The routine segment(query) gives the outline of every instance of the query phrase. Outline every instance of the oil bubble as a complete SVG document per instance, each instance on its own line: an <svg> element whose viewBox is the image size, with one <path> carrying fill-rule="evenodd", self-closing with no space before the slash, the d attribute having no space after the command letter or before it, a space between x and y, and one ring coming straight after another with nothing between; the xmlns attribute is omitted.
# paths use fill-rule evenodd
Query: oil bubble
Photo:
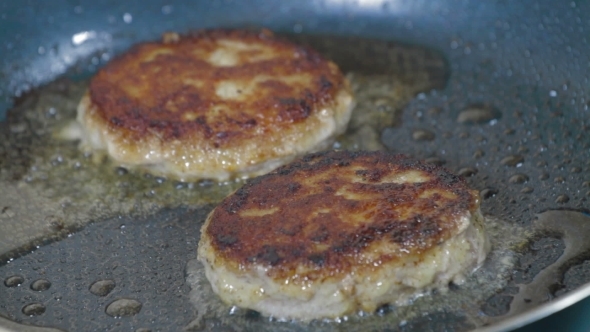
<svg viewBox="0 0 590 332"><path fill-rule="evenodd" d="M458 171L458 175L465 177L470 177L478 173L478 172L477 168L471 167L464 167L466 168L462 168Z"/></svg>
<svg viewBox="0 0 590 332"><path fill-rule="evenodd" d="M530 179L529 178L526 174L518 173L516 174L515 174L509 178L509 183L516 184L521 184L526 182Z"/></svg>
<svg viewBox="0 0 590 332"><path fill-rule="evenodd" d="M460 112L457 118L457 123L468 124L480 124L487 123L500 118L502 114L498 110L488 105L478 104L474 104L469 106Z"/></svg>
<svg viewBox="0 0 590 332"><path fill-rule="evenodd" d="M485 188L480 192L480 196L484 199L487 199L495 196L498 192L498 190L493 188Z"/></svg>
<svg viewBox="0 0 590 332"><path fill-rule="evenodd" d="M525 158L520 155L509 155L501 160L500 163L503 165L513 167L517 167L523 163Z"/></svg>
<svg viewBox="0 0 590 332"><path fill-rule="evenodd" d="M93 294L97 296L105 296L107 295L115 288L116 284L114 280L106 279L104 280L99 280L95 282L90 286L89 291Z"/></svg>
<svg viewBox="0 0 590 332"><path fill-rule="evenodd" d="M473 154L473 158L478 159L484 156L485 154L485 152L483 150L480 149L476 150Z"/></svg>
<svg viewBox="0 0 590 332"><path fill-rule="evenodd" d="M51 286L51 282L45 279L40 279L33 281L30 286L32 290L37 291L43 291L48 290Z"/></svg>
<svg viewBox="0 0 590 332"><path fill-rule="evenodd" d="M555 202L559 204L563 204L568 202L570 199L568 195L562 194L563 195L559 195L556 199Z"/></svg>
<svg viewBox="0 0 590 332"><path fill-rule="evenodd" d="M24 279L23 277L18 275L14 275L14 276L7 277L4 281L5 286L8 287L17 287L21 285L24 281Z"/></svg>
<svg viewBox="0 0 590 332"><path fill-rule="evenodd" d="M441 166L445 164L446 162L446 161L440 158L436 157L425 158L424 162L431 164L438 165L436 166Z"/></svg>
<svg viewBox="0 0 590 332"><path fill-rule="evenodd" d="M39 303L32 303L25 305L22 309L22 313L28 316L37 316L42 314L46 311L46 307L43 304Z"/></svg>
<svg viewBox="0 0 590 332"><path fill-rule="evenodd" d="M120 176L122 176L128 174L128 170L125 168L121 167L117 167L116 169L116 173Z"/></svg>
<svg viewBox="0 0 590 332"><path fill-rule="evenodd" d="M441 112L442 114L442 109L439 107L433 107L429 109L427 113L432 116L435 116L440 114Z"/></svg>
<svg viewBox="0 0 590 332"><path fill-rule="evenodd" d="M435 139L435 135L433 132L426 130L422 129L418 129L413 131L412 135L412 139L416 141L431 141Z"/></svg>
<svg viewBox="0 0 590 332"><path fill-rule="evenodd" d="M106 307L105 311L107 315L114 317L132 316L138 314L142 307L142 303L138 301L133 299L122 298L116 300L112 302Z"/></svg>

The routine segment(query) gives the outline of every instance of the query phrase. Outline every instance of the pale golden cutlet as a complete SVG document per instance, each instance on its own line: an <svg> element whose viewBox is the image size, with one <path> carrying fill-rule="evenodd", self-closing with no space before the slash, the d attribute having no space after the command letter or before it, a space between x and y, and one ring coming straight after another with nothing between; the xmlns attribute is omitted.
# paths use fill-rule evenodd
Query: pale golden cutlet
<svg viewBox="0 0 590 332"><path fill-rule="evenodd" d="M362 310L371 313L379 306L387 303L404 304L415 296L432 289L445 289L452 280L458 283L484 260L489 248L484 232L478 192L468 188L464 180L441 167L425 164L405 156L381 152L353 152L342 151L311 154L249 182L226 199L210 213L201 231L198 258L204 265L213 289L226 303L256 310L265 315L286 319L332 318Z"/></svg>
<svg viewBox="0 0 590 332"><path fill-rule="evenodd" d="M79 103L77 119L82 128L82 145L83 149L105 151L118 164L128 167L142 167L155 174L186 180L206 178L221 180L249 177L265 173L309 151L317 151L330 146L336 136L345 131L354 104L349 84L337 66L314 51L277 37L267 30L255 31L214 29L182 36L174 33L165 34L162 41L140 43L110 62L93 77L87 92Z"/></svg>

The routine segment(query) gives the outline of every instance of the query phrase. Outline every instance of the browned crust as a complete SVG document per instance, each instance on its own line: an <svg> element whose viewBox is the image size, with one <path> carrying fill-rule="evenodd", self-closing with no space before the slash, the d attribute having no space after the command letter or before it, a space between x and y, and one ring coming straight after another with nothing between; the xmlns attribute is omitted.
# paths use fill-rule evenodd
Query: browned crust
<svg viewBox="0 0 590 332"><path fill-rule="evenodd" d="M332 103L337 92L344 87L348 89L345 80L336 65L324 59L313 50L296 45L276 37L266 30L259 32L217 29L198 32L190 35L172 38L166 37L163 42L150 42L139 44L112 61L91 80L89 91L91 100L97 107L98 113L110 127L134 139L140 139L148 135L156 135L162 140L193 138L211 141L214 146L218 147L269 131L278 131L292 123L303 121L311 114ZM223 80L248 79L260 74L281 77L300 73L308 73L313 75L312 85L287 84L275 79L259 83L254 94L241 101L223 100L215 94L215 84ZM248 52L241 54L237 66L217 67L205 61L205 56L215 50L219 39L229 39L271 47L275 56L271 59L253 62L245 58L256 54ZM146 62L146 57L156 50L166 50L172 53L157 55L153 60ZM209 111L216 105L224 105L230 111L213 114ZM199 87L182 82L196 78L206 84ZM124 87L133 86L138 92L132 95ZM189 112L194 119L188 120L183 116ZM201 51L201 55L194 54L195 49Z"/></svg>
<svg viewBox="0 0 590 332"><path fill-rule="evenodd" d="M217 256L232 266L246 267L255 264L270 267L269 275L276 277L285 277L293 274L298 265L312 270L320 268L324 276L348 272L353 265L364 264L371 267L375 261L360 262L361 257L372 254L367 248L374 244L390 243L400 248L397 252L384 254L380 253L377 261L381 264L408 256L419 256L456 234L458 230L458 219L467 212L474 212L479 205L477 192L469 189L463 179L452 174L442 167L422 163L402 155L394 155L384 152L346 152L342 151L312 154L251 181L226 199L211 213L206 233ZM426 173L430 181L419 183L380 183L381 177L407 170L419 170ZM350 192L375 199L365 200L348 199L336 193L344 187ZM253 217L243 216L244 211L276 209L274 214ZM347 216L362 214L367 221L361 226L347 220ZM449 193L451 197L438 194L425 198L418 197L429 190ZM363 181L354 183L342 174L355 174ZM312 212L323 208L331 212L313 217ZM321 179L321 183L306 181L315 177ZM325 249L317 250L319 244Z"/></svg>

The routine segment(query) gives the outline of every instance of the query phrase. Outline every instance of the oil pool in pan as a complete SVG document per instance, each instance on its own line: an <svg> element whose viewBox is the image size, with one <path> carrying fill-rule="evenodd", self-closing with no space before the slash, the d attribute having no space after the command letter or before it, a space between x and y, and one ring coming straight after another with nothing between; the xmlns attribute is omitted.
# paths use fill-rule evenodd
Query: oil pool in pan
<svg viewBox="0 0 590 332"><path fill-rule="evenodd" d="M436 51L390 43L349 38L296 36L299 42L311 44L341 66L351 79L358 103L347 133L335 145L350 149L384 149L410 154L445 166L467 178L472 187L481 190L483 209L494 248L484 266L459 287L453 287L446 293L418 298L411 307L381 307L375 315L344 317L336 322L316 321L310 324L270 321L254 312L224 306L212 292L195 257L200 226L215 203L240 185L240 181L220 184L209 181L181 183L112 167L109 162L78 152L75 143L61 140L54 135L75 116L75 108L87 82L60 79L21 98L1 124L0 167L1 202L0 263L0 317L0 327L20 323L71 330L217 330L288 331L392 328L404 331L432 329L467 330L505 318L573 290L590 278L590 265L586 261L590 249L583 239L588 238L590 218L584 212L585 198L590 195L588 142L580 139L588 120L579 118L580 125L567 126L573 119L558 111L553 92L541 97L534 90L513 91L509 102L483 103L473 95L454 96L478 76L444 86L450 73L447 63ZM546 117L529 109L555 110Z"/></svg>

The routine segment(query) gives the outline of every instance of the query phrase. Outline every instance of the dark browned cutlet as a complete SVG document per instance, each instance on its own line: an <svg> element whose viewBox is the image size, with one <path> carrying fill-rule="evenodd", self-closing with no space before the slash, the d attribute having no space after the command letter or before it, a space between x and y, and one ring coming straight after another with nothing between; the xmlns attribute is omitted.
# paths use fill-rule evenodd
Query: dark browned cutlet
<svg viewBox="0 0 590 332"><path fill-rule="evenodd" d="M220 146L237 144L261 132L276 131L306 119L313 112L320 111L346 83L338 67L309 48L303 47L277 37L267 30L255 31L214 29L181 36L166 34L162 41L141 43L113 60L92 79L89 89L91 101L96 106L98 115L111 128L135 140L155 134L164 141L169 140L193 138L212 141L213 145ZM257 83L247 97L238 100L221 98L216 93L216 84L226 80L237 81L247 81L259 75L279 76L307 74L313 77L311 85L300 82L285 83L276 79L270 79ZM218 40L232 41L257 45L261 48L239 52L233 65L216 65L207 60L218 48ZM273 56L267 59L256 59L269 54ZM213 108L228 110L214 113Z"/></svg>
<svg viewBox="0 0 590 332"><path fill-rule="evenodd" d="M479 209L479 194L468 188L463 179L438 166L423 163L403 155L380 152L329 151L308 155L292 163L251 181L226 199L211 213L205 235L210 237L214 249L230 266L243 268L260 264L270 267L269 275L282 278L294 275L299 265L311 267L315 272L307 276L307 280L349 273L357 264L367 264L368 268L376 262L384 263L410 256L419 256L457 234L461 216ZM394 252L381 252L377 260L360 263L371 245L384 242L392 244L399 249ZM413 175L421 177L419 183L398 178Z"/></svg>

